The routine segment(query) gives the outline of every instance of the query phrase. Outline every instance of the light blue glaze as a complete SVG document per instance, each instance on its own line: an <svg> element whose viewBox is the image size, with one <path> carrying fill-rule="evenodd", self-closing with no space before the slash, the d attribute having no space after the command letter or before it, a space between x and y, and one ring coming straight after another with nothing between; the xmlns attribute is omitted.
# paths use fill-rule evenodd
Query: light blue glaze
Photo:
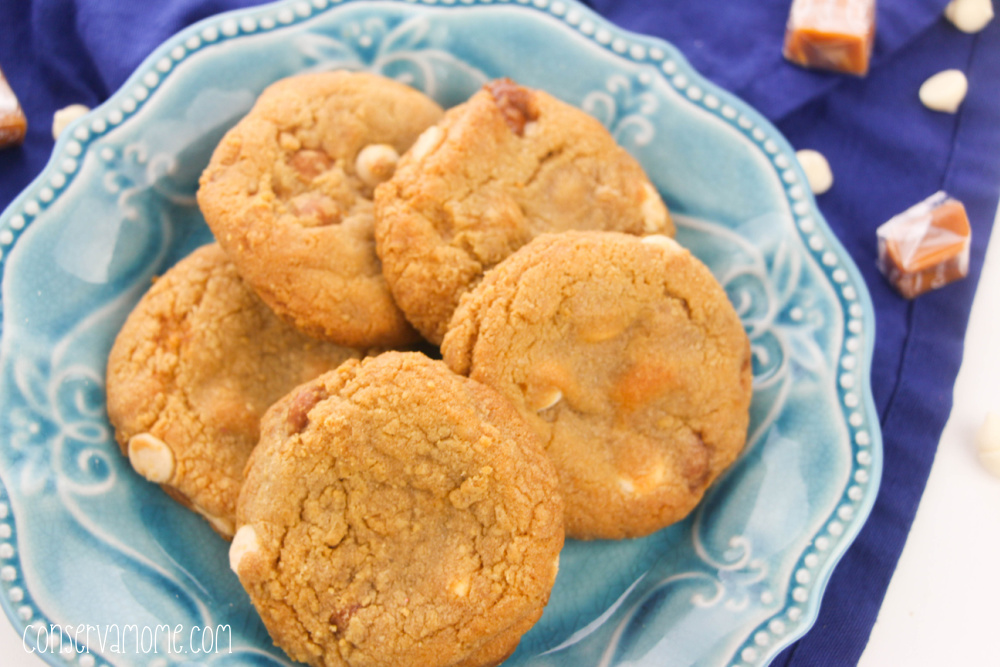
<svg viewBox="0 0 1000 667"><path fill-rule="evenodd" d="M868 385L874 323L869 298L855 268L822 219L787 141L760 115L698 75L670 45L619 30L570 0L523 2L315 2L282 3L212 18L185 31L158 49L116 95L64 133L46 170L0 218L3 320L0 367L0 604L33 646L39 626L92 626L86 651L66 659L45 655L53 665L136 665L211 662L221 665L287 664L271 643L227 563L227 545L204 523L133 472L113 441L103 406L104 366L114 335L153 277L211 237L194 202L197 179L217 141L271 81L303 70L342 67L371 70L409 82L448 106L462 101L487 80L502 75L545 90L592 113L642 162L676 217L678 238L709 265L741 314L754 347L755 387L748 449L687 521L642 540L567 544L550 605L507 664L561 667L583 665L763 665L814 622L829 573L857 533L874 500L881 469L881 439ZM114 628L159 626L181 627L172 647L161 629L155 654L115 644ZM191 629L222 626L234 653L192 654Z"/></svg>

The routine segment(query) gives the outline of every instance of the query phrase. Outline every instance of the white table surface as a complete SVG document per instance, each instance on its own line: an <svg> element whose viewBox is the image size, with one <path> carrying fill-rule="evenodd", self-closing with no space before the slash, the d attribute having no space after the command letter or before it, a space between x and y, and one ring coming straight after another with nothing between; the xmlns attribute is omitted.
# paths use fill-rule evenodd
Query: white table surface
<svg viewBox="0 0 1000 667"><path fill-rule="evenodd" d="M956 382L952 412L941 437L938 452L910 534L860 666L906 665L910 667L953 665L974 666L1000 665L1000 647L996 639L1000 626L996 602L1000 589L1000 478L994 477L979 464L974 443L975 435L989 411L1000 412L1000 218L998 214L970 319L963 362ZM23 651L21 638L5 619L0 620L0 662L6 667L40 667L42 660Z"/></svg>

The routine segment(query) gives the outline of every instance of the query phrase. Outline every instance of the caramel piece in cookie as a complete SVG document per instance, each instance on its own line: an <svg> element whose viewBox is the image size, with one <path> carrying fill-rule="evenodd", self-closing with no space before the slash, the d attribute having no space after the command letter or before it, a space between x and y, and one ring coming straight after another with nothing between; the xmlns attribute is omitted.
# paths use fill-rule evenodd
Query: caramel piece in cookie
<svg viewBox="0 0 1000 667"><path fill-rule="evenodd" d="M615 230L635 234L674 233L665 205L639 165L595 118L541 91L524 88L506 79L492 82L465 103L448 111L441 122L428 130L399 162L394 177L376 189L376 248L396 301L419 331L431 342L440 343L461 294L474 286L489 269L540 233L570 230Z"/></svg>
<svg viewBox="0 0 1000 667"><path fill-rule="evenodd" d="M510 404L490 388L450 372L444 364L417 353L390 352L343 366L297 389L274 405L263 418L261 442L250 459L238 509L240 527L230 549L230 561L274 640L294 659L318 666L418 665L422 667L496 665L509 655L540 616L554 582L563 541L561 500L557 491L557 476L535 435Z"/></svg>
<svg viewBox="0 0 1000 667"><path fill-rule="evenodd" d="M107 408L117 441L137 472L147 479L162 486L172 497L203 515L221 535L231 538L235 529L235 508L245 464L259 437L259 419L268 407L292 388L335 367L347 359L361 356L359 351L306 337L274 314L238 276L234 266L217 245L211 244L195 251L159 278L130 314L111 350L107 371Z"/></svg>
<svg viewBox="0 0 1000 667"><path fill-rule="evenodd" d="M749 340L723 289L703 264L667 236L636 237L612 232L569 232L540 236L492 270L474 290L464 296L442 345L443 360L454 370L497 389L515 405L541 437L558 470L566 506L566 535L580 539L642 536L684 518L700 500L707 487L741 452L747 433L752 378Z"/></svg>
<svg viewBox="0 0 1000 667"><path fill-rule="evenodd" d="M395 81L367 73L337 71L301 75L282 80L266 89L246 117L225 135L202 176L197 200L216 238L236 264L241 275L273 309L308 334L346 345L390 347L414 342L417 336L391 298L374 248L372 199L374 187L392 175L397 158L443 113L437 104L421 93Z"/></svg>

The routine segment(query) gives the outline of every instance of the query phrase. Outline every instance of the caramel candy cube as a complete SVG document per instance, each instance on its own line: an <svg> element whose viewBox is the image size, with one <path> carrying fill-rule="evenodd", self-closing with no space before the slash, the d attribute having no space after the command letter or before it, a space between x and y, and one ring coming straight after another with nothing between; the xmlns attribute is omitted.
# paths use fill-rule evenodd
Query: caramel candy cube
<svg viewBox="0 0 1000 667"><path fill-rule="evenodd" d="M801 66L837 71L862 76L867 74L875 33L875 0L793 0L786 29L783 54L786 59Z"/></svg>
<svg viewBox="0 0 1000 667"><path fill-rule="evenodd" d="M0 149L22 143L27 130L27 121L20 107L18 100L0 69Z"/></svg>
<svg viewBox="0 0 1000 667"><path fill-rule="evenodd" d="M905 297L911 299L928 291L965 277L968 272L971 229L963 203L940 191L927 199L890 219L878 228L878 268L893 286Z"/></svg>

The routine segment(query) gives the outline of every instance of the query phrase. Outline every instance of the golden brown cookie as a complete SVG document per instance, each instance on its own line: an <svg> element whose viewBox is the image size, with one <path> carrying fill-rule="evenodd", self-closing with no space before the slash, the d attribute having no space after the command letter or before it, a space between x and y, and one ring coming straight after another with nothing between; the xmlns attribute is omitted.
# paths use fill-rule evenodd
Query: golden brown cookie
<svg viewBox="0 0 1000 667"><path fill-rule="evenodd" d="M196 250L160 277L132 311L113 345L107 368L107 410L119 444L137 472L162 486L172 497L203 515L222 536L231 537L235 529L235 508L245 464L258 439L260 415L276 400L296 386L331 369L347 359L359 357L359 351L306 337L274 314L238 276L234 266L215 243Z"/></svg>
<svg viewBox="0 0 1000 667"><path fill-rule="evenodd" d="M443 359L452 369L493 387L512 401L541 437L558 470L566 506L566 536L581 538L618 538L644 535L684 518L699 501L709 484L739 455L746 438L752 378L748 338L723 289L703 264L667 236L636 237L612 232L569 232L538 237L493 269L475 289L463 298L442 346Z"/></svg>
<svg viewBox="0 0 1000 667"><path fill-rule="evenodd" d="M390 288L406 316L428 340L439 344L461 295L479 281L483 273L540 233L570 230L615 230L635 234L674 233L665 205L639 165L594 117L543 92L522 87L501 79L486 86L465 103L448 111L440 123L428 129L399 163L394 176L376 190L376 243Z"/></svg>
<svg viewBox="0 0 1000 667"><path fill-rule="evenodd" d="M392 300L374 249L372 199L374 187L392 174L398 155L404 152L424 129L439 119L442 109L425 95L396 81L368 73L337 71L294 76L273 84L263 92L250 112L222 138L201 178L198 201L209 227L237 266L241 275L275 311L307 333L345 345L389 347L414 342L416 335Z"/></svg>
<svg viewBox="0 0 1000 667"><path fill-rule="evenodd" d="M230 549L230 561L274 640L294 659L318 666L418 665L425 667L496 665L514 650L521 636L539 619L554 582L563 539L562 510L555 472L531 429L506 401L491 389L449 371L444 364L417 353L390 352L358 362L351 361L288 394L263 417L261 443L252 455L238 509L240 527Z"/></svg>

